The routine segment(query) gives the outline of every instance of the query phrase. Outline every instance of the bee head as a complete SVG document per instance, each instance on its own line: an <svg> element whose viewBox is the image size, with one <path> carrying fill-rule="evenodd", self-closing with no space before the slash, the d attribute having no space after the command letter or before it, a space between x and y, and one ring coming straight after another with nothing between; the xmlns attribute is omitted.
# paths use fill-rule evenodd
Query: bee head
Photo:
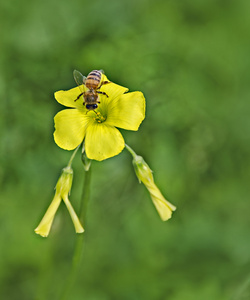
<svg viewBox="0 0 250 300"><path fill-rule="evenodd" d="M87 104L86 107L88 110L94 110L99 106L96 104Z"/></svg>

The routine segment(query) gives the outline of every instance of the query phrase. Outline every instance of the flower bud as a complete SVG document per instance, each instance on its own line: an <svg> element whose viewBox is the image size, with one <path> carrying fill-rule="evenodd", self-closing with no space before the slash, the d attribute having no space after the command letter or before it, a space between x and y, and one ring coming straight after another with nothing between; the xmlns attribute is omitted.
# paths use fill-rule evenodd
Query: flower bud
<svg viewBox="0 0 250 300"><path fill-rule="evenodd" d="M61 196L63 198L69 195L70 194L73 178L73 171L71 167L69 166L67 166L67 167L63 169L62 173L56 185L56 190Z"/></svg>
<svg viewBox="0 0 250 300"><path fill-rule="evenodd" d="M71 204L68 198L69 193L70 194L73 178L73 172L72 167L68 166L63 169L62 173L56 185L56 190L55 195L52 201L43 218L38 226L34 231L44 237L47 237L50 231L55 215L60 204L63 199L72 219L76 232L79 233L83 232L84 230Z"/></svg>
<svg viewBox="0 0 250 300"><path fill-rule="evenodd" d="M145 184L149 183L153 181L153 178L152 171L144 160L143 157L137 155L133 157L133 161L132 162L134 166L135 172L137 176L140 183L142 182Z"/></svg>
<svg viewBox="0 0 250 300"><path fill-rule="evenodd" d="M172 217L172 211L176 210L176 207L166 200L156 185L155 186L154 179L152 173L152 171L142 157L137 155L134 152L133 157L133 163L135 171L136 174L139 180L139 182L141 182L145 185L149 192L152 200L162 220L165 221Z"/></svg>

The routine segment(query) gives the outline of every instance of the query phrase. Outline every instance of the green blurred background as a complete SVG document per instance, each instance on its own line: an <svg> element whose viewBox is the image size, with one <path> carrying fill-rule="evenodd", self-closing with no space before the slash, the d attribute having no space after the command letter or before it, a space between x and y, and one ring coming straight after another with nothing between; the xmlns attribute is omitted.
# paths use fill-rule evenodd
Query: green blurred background
<svg viewBox="0 0 250 300"><path fill-rule="evenodd" d="M94 1L38 0L0 1L0 132L1 136L0 151L1 168L0 173L1 196L0 207L0 298L10 300L57 299L69 272L76 236L65 205L60 206L50 236L44 239L33 232L53 197L54 187L62 168L66 166L71 153L58 148L53 140L53 117L63 107L54 100L54 91L75 87L72 72L75 68L86 74L94 69L104 69L110 80L134 90L144 91L147 102L146 117L138 132L122 132L127 143L139 154L143 156L154 172L155 181L167 199L178 207L170 222L161 221L144 186L138 184L131 162L131 156L124 150L120 155L102 162L92 162L91 198L86 228L86 243L79 276L69 299L104 300L114 299L129 300L191 300L195 299L210 300L250 300L250 218L249 185L250 107L249 103L250 59L250 2L228 0L194 1L160 0ZM73 162L74 178L71 199L73 206L78 210L84 173L79 154Z"/></svg>

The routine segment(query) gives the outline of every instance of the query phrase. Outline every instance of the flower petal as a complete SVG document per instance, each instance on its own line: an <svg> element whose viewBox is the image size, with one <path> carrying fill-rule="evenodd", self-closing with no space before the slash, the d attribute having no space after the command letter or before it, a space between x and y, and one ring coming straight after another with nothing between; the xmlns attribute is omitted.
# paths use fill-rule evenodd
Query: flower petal
<svg viewBox="0 0 250 300"><path fill-rule="evenodd" d="M62 148L68 150L72 150L76 148L83 140L85 135L87 125L89 121L89 118L86 113L80 110L76 109L65 109L56 114L55 118L54 116L55 126L54 139L57 145Z"/></svg>
<svg viewBox="0 0 250 300"><path fill-rule="evenodd" d="M166 200L156 185L152 182L151 184L147 184L146 186L149 192L154 205L158 212L162 220L165 221L171 218L172 214L173 213L171 212L176 210L176 207Z"/></svg>
<svg viewBox="0 0 250 300"><path fill-rule="evenodd" d="M108 111L106 123L113 126L129 130L138 130L141 123L145 117L145 98L141 92L131 92L111 100L108 104Z"/></svg>
<svg viewBox="0 0 250 300"><path fill-rule="evenodd" d="M76 108L85 109L85 107L83 104L84 100L82 95L78 100L76 100L77 98L81 93L86 91L88 89L83 85L79 86L81 87L76 87L69 90L62 90L55 92L54 97L55 95L55 99L61 104L65 106L70 107Z"/></svg>
<svg viewBox="0 0 250 300"><path fill-rule="evenodd" d="M94 122L87 128L85 142L85 146L86 154L88 158L100 161L114 156L120 153L123 149L125 145L124 139L118 129L112 126L107 125L103 123L98 124Z"/></svg>
<svg viewBox="0 0 250 300"><path fill-rule="evenodd" d="M39 224L35 230L35 232L43 237L47 237L49 233L57 210L62 200L59 193L57 192L56 192L54 197L44 216Z"/></svg>
<svg viewBox="0 0 250 300"><path fill-rule="evenodd" d="M116 84L112 82L105 84L101 86L100 91L104 92L108 95L108 99L112 99L117 97L123 94L128 91L128 88L126 88L122 86ZM105 81L109 81L109 79L103 73L102 78L102 82ZM103 98L102 96L101 98Z"/></svg>
<svg viewBox="0 0 250 300"><path fill-rule="evenodd" d="M72 220L73 224L75 228L76 233L80 233L84 232L84 230L77 215L76 214L68 198L68 196L64 196L63 199L64 202L68 210Z"/></svg>

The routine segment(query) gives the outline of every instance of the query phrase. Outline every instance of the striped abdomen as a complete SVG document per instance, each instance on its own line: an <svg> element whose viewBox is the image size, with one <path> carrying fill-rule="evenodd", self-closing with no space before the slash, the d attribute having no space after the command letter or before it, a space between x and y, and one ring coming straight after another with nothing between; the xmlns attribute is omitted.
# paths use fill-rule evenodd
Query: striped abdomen
<svg viewBox="0 0 250 300"><path fill-rule="evenodd" d="M86 80L85 84L87 88L96 90L100 84L102 75L102 72L99 70L94 70L90 72L87 77Z"/></svg>

